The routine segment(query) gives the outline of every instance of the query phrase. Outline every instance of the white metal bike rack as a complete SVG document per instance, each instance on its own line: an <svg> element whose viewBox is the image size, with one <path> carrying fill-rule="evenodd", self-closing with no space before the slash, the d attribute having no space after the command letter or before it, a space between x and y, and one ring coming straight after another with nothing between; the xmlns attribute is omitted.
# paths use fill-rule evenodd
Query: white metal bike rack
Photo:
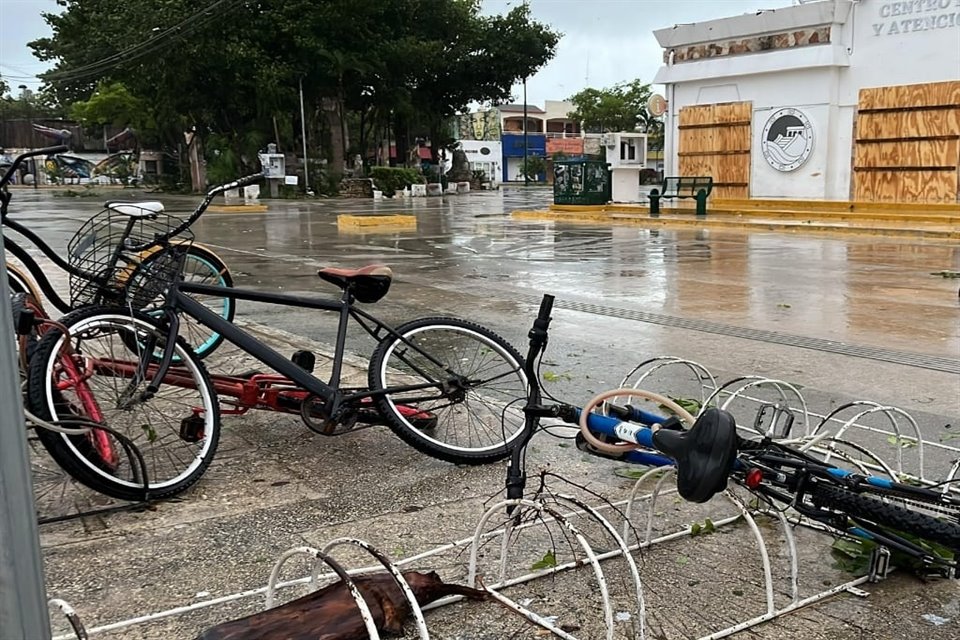
<svg viewBox="0 0 960 640"><path fill-rule="evenodd" d="M315 589L321 580L340 579L349 587L372 640L379 638L366 605L351 576L385 569L391 574L410 605L419 638L430 638L422 612L402 574L403 567L424 565L430 558L456 550L470 553L466 568L467 585L484 590L500 603L558 638L576 640L577 636L555 624L554 619L505 594L511 587L590 565L607 639L613 639L617 623L604 562L613 559L623 560L629 571L632 594L626 594L637 620L638 638L647 637L647 607L640 575L632 553L677 539L696 538L692 525L653 537L653 528L658 498L677 492L669 483L676 471L671 467L652 468L637 479L624 500L593 505L564 492L535 499L501 501L489 507L478 519L473 535L394 562L368 543L354 538L338 538L320 548L297 547L284 552L273 566L267 586L85 630L71 607L63 601L51 601L69 618L75 634L58 636L55 640L86 639L93 635L246 598L265 596L265 608L274 606L277 591L298 584ZM726 407L738 399L761 405L764 401L751 393L760 388L772 388L782 405L804 420L802 435L791 442L802 449L815 452L827 459L841 459L866 473L883 473L891 477L934 484L924 465L924 446L958 454L945 479L960 478L960 448L923 440L917 421L903 409L867 401L851 402L820 416L810 410L799 388L789 382L754 376L739 377L720 385L713 374L700 363L664 355L639 364L625 378L621 386L638 388L655 372L667 367L684 367L694 375L701 390L702 405ZM864 596L858 586L883 577L885 570L805 595L801 587L801 563L793 528L798 524L815 528L825 528L779 511L749 507L736 492L728 490L714 499L716 506L733 505L735 514L721 514L712 524L724 528L742 520L753 536L763 576L763 596L757 614L703 636L698 640L714 640L732 635L845 591ZM548 526L560 527L573 550L573 560L516 576L509 575L511 548L522 532ZM891 464L868 447L845 437L856 432L916 441L918 467L915 474L904 468L903 447L896 447L896 460ZM755 519L759 514L778 522L789 564L785 586L778 591L771 560L771 545ZM376 558L377 564L347 570L331 557L330 552L340 546L356 546ZM479 563L480 546L500 538L496 583L486 583ZM309 576L283 582L279 580L281 569L290 558L304 555L313 559ZM613 543L611 548L595 549L581 528L588 522L598 526ZM863 424L863 419L878 414L890 421L890 431ZM494 530L488 530L495 515L503 516L509 506L516 515ZM449 596L423 607L423 611L461 600L463 596ZM653 489L644 494L641 490L656 478ZM319 570L325 563L332 571L323 573ZM947 484L943 491L958 490ZM810 418L820 418L814 427ZM850 411L853 417L840 418Z"/></svg>

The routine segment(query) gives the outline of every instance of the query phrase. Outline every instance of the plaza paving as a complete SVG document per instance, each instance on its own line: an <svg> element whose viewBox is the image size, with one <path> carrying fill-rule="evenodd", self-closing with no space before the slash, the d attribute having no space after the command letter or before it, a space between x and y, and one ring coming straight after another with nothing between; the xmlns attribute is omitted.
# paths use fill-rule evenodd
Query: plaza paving
<svg viewBox="0 0 960 640"><path fill-rule="evenodd" d="M316 267L388 262L396 273L394 288L372 311L396 323L422 315L453 314L480 322L502 334L521 350L541 292L555 293L559 302L545 367L552 375L549 388L562 399L584 403L594 392L612 387L640 360L666 353L700 361L722 380L753 372L799 384L814 409L823 413L845 400L865 398L896 404L916 415L926 437L937 442L952 434L960 408L960 346L956 281L930 274L958 269L960 254L954 244L914 238L805 236L758 232L630 227L511 220L511 210L544 206L550 192L513 189L501 192L408 202L271 202L266 214L208 214L196 227L198 240L216 247L236 275L237 285L291 292L333 291L315 277ZM381 426L329 439L310 433L295 417L255 414L225 419L222 449L201 483L181 498L142 511L90 518L41 528L49 594L72 602L90 627L263 586L275 558L287 547L318 544L342 535L366 538L400 559L468 535L488 502L502 491L504 465L465 469L421 456ZM745 526L734 525L713 536L684 539L639 555L653 637L696 637L761 612L759 561ZM742 634L767 638L955 638L960 627L960 591L955 583L922 583L906 575L872 586L865 600L845 594ZM580 573L509 592L588 638L598 637L599 614L588 573ZM529 470L548 469L615 500L632 485L615 463L584 456L562 441L540 434L529 451ZM329 319L257 305L242 305L239 319L283 352L306 347L324 354L335 333ZM538 637L536 630L492 603L469 603L432 614L427 621L438 638ZM17 191L11 211L60 247L96 203ZM188 638L215 623L262 607L260 596L103 634L109 638ZM806 532L801 537L804 594L848 578L831 567L828 537ZM395 211L417 216L416 229L338 230L336 214L385 214ZM658 532L730 510L721 503L694 509L669 497L658 514ZM464 556L453 552L418 564L462 581ZM523 573L546 550L549 540L522 540L515 568ZM249 368L244 355L225 350L210 368ZM783 543L769 530L776 575L783 579L786 559ZM351 340L358 376L373 344ZM60 509L99 499L70 487ZM673 392L684 380L668 376L656 383ZM184 210L193 201L176 197L167 206ZM620 637L634 637L636 626L619 624ZM615 603L624 610L622 575ZM778 584L777 601L783 604L788 593Z"/></svg>

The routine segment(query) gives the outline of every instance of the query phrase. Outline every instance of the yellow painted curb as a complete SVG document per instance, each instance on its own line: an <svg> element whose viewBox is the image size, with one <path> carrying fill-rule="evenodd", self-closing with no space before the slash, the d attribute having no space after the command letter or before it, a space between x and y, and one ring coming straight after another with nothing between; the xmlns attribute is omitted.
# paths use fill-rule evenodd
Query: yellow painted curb
<svg viewBox="0 0 960 640"><path fill-rule="evenodd" d="M259 204L257 205L211 205L205 210L209 212L220 213L262 213L268 211L268 206L263 204Z"/></svg>
<svg viewBox="0 0 960 640"><path fill-rule="evenodd" d="M708 217L745 218L755 217L776 218L787 220L808 220L812 222L851 221L886 221L910 223L923 222L950 225L960 225L960 211L953 213L947 209L935 210L927 209L915 212L896 212L892 210L863 211L843 210L827 210L818 208L804 209L768 209L756 207L746 207L740 208L729 205L714 204L708 207ZM592 206L560 205L550 205L548 210L559 213L570 213L580 215L609 214L618 213L649 216L649 207L637 204L609 204ZM696 215L693 208L665 207L661 209L661 215Z"/></svg>
<svg viewBox="0 0 960 640"><path fill-rule="evenodd" d="M394 227L401 226L408 227L417 225L417 221L416 216L402 215L371 216L342 214L337 217L338 226L355 227L364 227L383 226Z"/></svg>
<svg viewBox="0 0 960 640"><path fill-rule="evenodd" d="M960 214L960 203L880 202L852 201L810 200L749 199L716 199L708 201L718 206L729 208L754 209L828 211L869 212L923 212L949 214Z"/></svg>
<svg viewBox="0 0 960 640"><path fill-rule="evenodd" d="M692 216L687 218L635 216L583 212L573 213L564 213L543 210L539 211L514 211L511 216L518 219L589 224L600 222L645 226L708 227L741 230L760 230L786 232L913 237L945 240L960 240L960 230L882 227L852 227L848 226L812 223L787 223L765 220L735 220L712 218L699 219Z"/></svg>

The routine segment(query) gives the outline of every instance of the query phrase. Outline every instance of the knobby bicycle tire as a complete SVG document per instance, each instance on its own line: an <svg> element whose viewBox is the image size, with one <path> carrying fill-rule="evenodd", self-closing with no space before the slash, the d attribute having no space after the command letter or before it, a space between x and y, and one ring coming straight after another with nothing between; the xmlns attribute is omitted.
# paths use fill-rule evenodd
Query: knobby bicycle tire
<svg viewBox="0 0 960 640"><path fill-rule="evenodd" d="M389 335L380 342L371 357L368 374L370 389L376 391L398 386L448 378L451 371L471 381L461 393L418 402L411 399L437 393L437 388L407 392L388 393L376 397L375 403L388 425L399 437L422 453L452 463L477 465L496 461L507 457L523 431L523 413L516 399L525 397L527 384L523 368L523 357L504 339L492 331L473 322L448 317L428 317L409 322L395 329L402 338ZM400 404L432 413L436 419L429 428L423 428L397 408ZM416 350L408 347L404 340L412 342L442 363L442 369Z"/></svg>
<svg viewBox="0 0 960 640"><path fill-rule="evenodd" d="M815 505L829 507L855 517L865 519L878 525L915 535L925 540L941 544L955 550L960 550L960 524L939 519L898 505L892 504L830 484L818 482L812 493L812 498Z"/></svg>
<svg viewBox="0 0 960 640"><path fill-rule="evenodd" d="M151 497L159 499L179 494L197 482L213 460L219 442L220 428L219 404L215 389L203 364L184 341L178 337L178 356L182 359L177 371L193 380L193 386L177 388L197 390L197 403L203 408L202 436L192 441L181 439L185 444L178 445L176 420L188 417L182 409L175 415L165 415L165 389L171 389L165 383L153 398L141 402L128 410L116 410L103 394L109 392L112 383L101 384L96 392L92 385L98 376L90 376L84 384L101 410L114 411L118 421L130 421L125 427L109 420L105 425L124 433L141 451L147 463ZM58 465L79 482L100 493L123 500L138 500L144 496L142 477L122 478L105 465L86 436L65 435L39 428L38 435L41 442ZM30 363L26 396L31 411L43 420L57 420L78 415L87 417L81 403L66 396L50 382L61 361L65 338L62 330L56 326L44 334ZM60 322L69 332L72 349L74 340L86 340L83 335L92 328L96 337L105 335L102 326L135 328L126 330L159 330L156 321L145 313L112 307L88 307L69 313ZM184 469L173 469L170 477L160 477L155 465L169 460L174 464L175 456L158 454L159 448L171 445L183 447L185 451L175 462L186 460ZM170 419L158 428L147 421L150 416ZM141 405L145 412L149 404L149 414L136 412ZM119 338L127 345L137 340ZM108 380L126 380L122 376Z"/></svg>

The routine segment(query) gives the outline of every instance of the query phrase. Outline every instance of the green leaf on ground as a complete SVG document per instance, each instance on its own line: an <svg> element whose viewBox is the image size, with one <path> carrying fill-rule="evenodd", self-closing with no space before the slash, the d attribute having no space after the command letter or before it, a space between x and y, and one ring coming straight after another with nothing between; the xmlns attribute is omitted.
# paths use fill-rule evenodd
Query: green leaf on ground
<svg viewBox="0 0 960 640"><path fill-rule="evenodd" d="M909 438L901 436L900 437L893 435L887 438L888 443L893 446L899 446L902 448L909 448L917 446L917 441L913 438Z"/></svg>
<svg viewBox="0 0 960 640"><path fill-rule="evenodd" d="M692 415L696 416L699 412L701 408L701 403L699 400L691 398L675 397L668 396L669 398L683 409ZM665 405L662 404L658 407L671 415L677 415L674 411Z"/></svg>
<svg viewBox="0 0 960 640"><path fill-rule="evenodd" d="M542 558L531 566L531 570L538 570L552 568L557 566L556 558L554 552L551 550L546 552Z"/></svg>
<svg viewBox="0 0 960 640"><path fill-rule="evenodd" d="M567 373L556 373L551 371L547 371L542 374L543 379L548 382L555 382L561 380L572 380L572 376Z"/></svg>
<svg viewBox="0 0 960 640"><path fill-rule="evenodd" d="M956 271L946 270L942 270L944 271L932 272L931 271L931 275L938 276L949 279L956 279L960 278L960 272Z"/></svg>
<svg viewBox="0 0 960 640"><path fill-rule="evenodd" d="M702 535L708 535L716 532L716 526L709 517L702 523L696 522L691 525L690 535L694 537Z"/></svg>

